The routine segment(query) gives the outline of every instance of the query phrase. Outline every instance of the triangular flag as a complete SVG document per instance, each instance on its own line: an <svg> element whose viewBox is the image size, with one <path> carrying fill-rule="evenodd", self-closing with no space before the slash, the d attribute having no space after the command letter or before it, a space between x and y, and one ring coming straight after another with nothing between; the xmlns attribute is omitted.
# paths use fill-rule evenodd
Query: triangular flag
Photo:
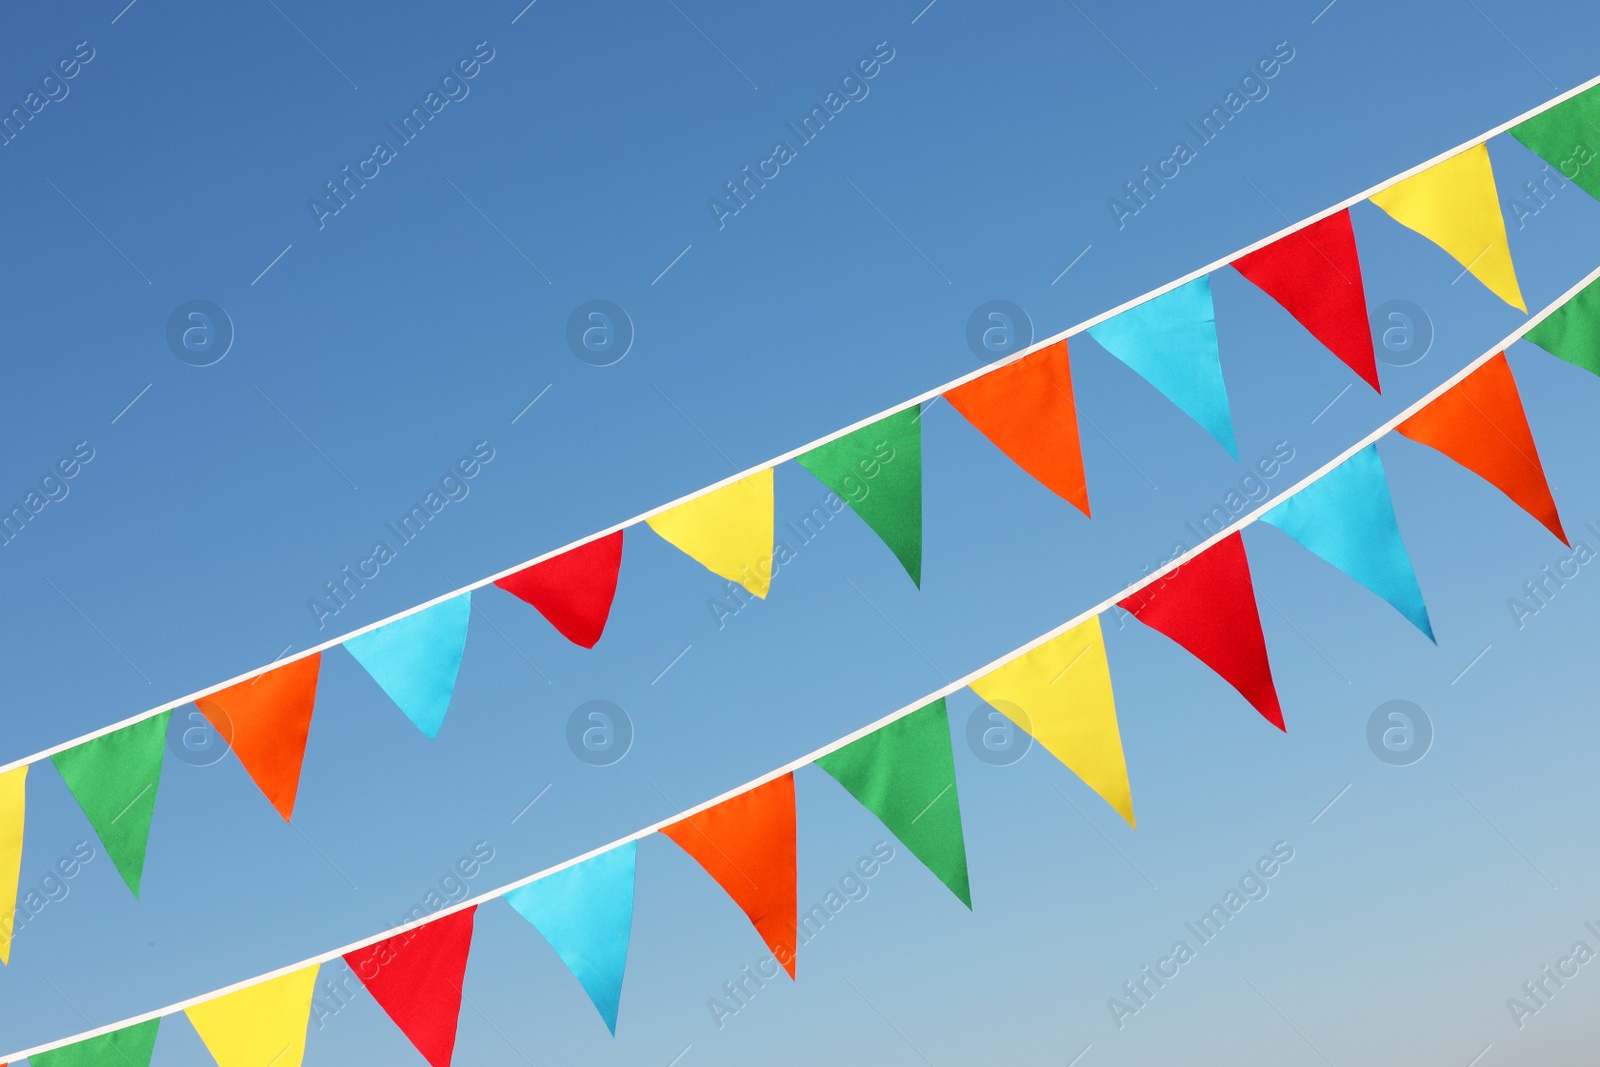
<svg viewBox="0 0 1600 1067"><path fill-rule="evenodd" d="M185 1012L219 1067L300 1067L303 1060L318 964L189 1007Z"/></svg>
<svg viewBox="0 0 1600 1067"><path fill-rule="evenodd" d="M1527 339L1556 357L1600 376L1600 280L1591 283L1560 306L1525 335Z"/></svg>
<svg viewBox="0 0 1600 1067"><path fill-rule="evenodd" d="M1211 434L1237 461L1237 451L1220 360L1210 279L1208 274L1127 310L1089 329L1090 335L1110 353L1130 367Z"/></svg>
<svg viewBox="0 0 1600 1067"><path fill-rule="evenodd" d="M476 906L458 911L344 956L345 961L371 994L432 1067L449 1067L453 1055L459 1018L464 976L470 949Z"/></svg>
<svg viewBox="0 0 1600 1067"><path fill-rule="evenodd" d="M1118 604L1145 624L1173 639L1229 683L1270 722L1281 730L1286 729L1270 668L1242 536L1237 531Z"/></svg>
<svg viewBox="0 0 1600 1067"><path fill-rule="evenodd" d="M165 751L165 740L171 710L57 753L51 758L130 890L138 897Z"/></svg>
<svg viewBox="0 0 1600 1067"><path fill-rule="evenodd" d="M1375 443L1367 446L1293 496L1262 515L1262 521L1278 527L1305 547L1391 604L1432 640L1434 636L1424 600L1397 524L1390 491Z"/></svg>
<svg viewBox="0 0 1600 1067"><path fill-rule="evenodd" d="M915 583L920 587L923 531L922 510L921 410L919 406L897 412L799 456L797 461L851 506L895 554Z"/></svg>
<svg viewBox="0 0 1600 1067"><path fill-rule="evenodd" d="M972 905L946 703L942 697L911 714L893 722L815 761L869 810L970 909Z"/></svg>
<svg viewBox="0 0 1600 1067"><path fill-rule="evenodd" d="M1509 364L1502 351L1395 428L1404 436L1433 448L1487 480L1566 544L1566 537L1541 464Z"/></svg>
<svg viewBox="0 0 1600 1067"><path fill-rule="evenodd" d="M1562 177L1573 182L1592 196L1600 198L1600 170L1588 165L1595 161L1595 150L1591 145L1600 142L1600 87L1593 87L1512 128L1507 132L1559 171Z"/></svg>
<svg viewBox="0 0 1600 1067"><path fill-rule="evenodd" d="M1381 392L1364 291L1362 271L1349 212L1347 208L1304 227L1260 249L1234 260L1232 264L1243 276L1265 292L1374 389Z"/></svg>
<svg viewBox="0 0 1600 1067"><path fill-rule="evenodd" d="M796 831L793 776L791 772L665 827L660 831L689 853L743 910L792 979L795 974L795 953L797 938Z"/></svg>
<svg viewBox="0 0 1600 1067"><path fill-rule="evenodd" d="M47 1052L36 1053L28 1058L32 1067L149 1067L161 1019L157 1018Z"/></svg>
<svg viewBox="0 0 1600 1067"><path fill-rule="evenodd" d="M1019 725L1122 815L1131 827L1136 825L1101 624L1096 615L970 684L979 697L1017 720Z"/></svg>
<svg viewBox="0 0 1600 1067"><path fill-rule="evenodd" d="M950 404L989 440L1029 474L1088 516L1090 512L1074 397L1067 340L1063 339L1022 359L989 372L943 394Z"/></svg>
<svg viewBox="0 0 1600 1067"><path fill-rule="evenodd" d="M773 470L768 468L672 508L645 521L660 536L716 574L741 585L756 597L765 597L771 584L774 537L774 505Z"/></svg>
<svg viewBox="0 0 1600 1067"><path fill-rule="evenodd" d="M618 530L500 579L495 584L533 606L567 639L585 648L593 648L603 633L613 602L621 564L624 532Z"/></svg>
<svg viewBox="0 0 1600 1067"><path fill-rule="evenodd" d="M506 901L544 937L576 977L614 1035L633 918L637 842L629 842L507 893Z"/></svg>
<svg viewBox="0 0 1600 1067"><path fill-rule="evenodd" d="M28 769L26 764L0 775L0 963L9 964L15 927L16 903L19 885L25 821L26 793L25 785Z"/></svg>
<svg viewBox="0 0 1600 1067"><path fill-rule="evenodd" d="M408 718L430 739L436 737L445 717L456 682L465 647L471 611L470 591L345 641L344 647L383 689Z"/></svg>
<svg viewBox="0 0 1600 1067"><path fill-rule="evenodd" d="M1527 311L1515 273L1487 145L1480 143L1370 197L1372 202L1396 220L1439 246L1504 301L1520 310Z"/></svg>
<svg viewBox="0 0 1600 1067"><path fill-rule="evenodd" d="M321 653L315 653L194 701L229 745L249 775L286 821L292 814L314 706Z"/></svg>

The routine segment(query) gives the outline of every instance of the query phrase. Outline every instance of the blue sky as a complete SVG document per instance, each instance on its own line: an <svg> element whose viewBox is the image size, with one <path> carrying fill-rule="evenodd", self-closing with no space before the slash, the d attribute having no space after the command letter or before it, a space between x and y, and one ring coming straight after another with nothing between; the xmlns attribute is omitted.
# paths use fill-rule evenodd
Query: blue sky
<svg viewBox="0 0 1600 1067"><path fill-rule="evenodd" d="M0 428L0 500L16 502L81 441L95 457L0 555L0 597L9 615L0 757L15 758L367 623L673 498L975 368L967 320L987 300L1020 305L1040 338L1068 327L1424 160L1594 75L1592 9L1558 0L1531 17L1508 3L983 6L949 0L756 8L704 0L637 4L203 5L116 1L11 10L0 43L0 102L13 107L83 41L93 56L0 153L1 276L10 344ZM1558 1062L1591 1045L1600 978L1585 968L1519 1031L1504 1003L1600 922L1600 861L1585 843L1600 806L1588 786L1600 579L1581 573L1520 627L1506 603L1568 552L1493 490L1419 445L1379 446L1440 644L1271 528L1245 534L1289 733L1272 731L1237 695L1160 635L1108 621L1108 645L1140 827L1136 833L1042 751L1004 768L983 763L964 743L974 695L950 700L976 910L969 914L904 850L799 958L799 983L768 988L718 1030L705 1003L763 951L748 922L689 859L659 837L642 844L633 949L614 1040L548 946L504 904L481 908L457 1063L812 1063L843 1048L879 1064L1128 1062L1436 1064ZM717 627L707 604L723 584L646 531L631 531L609 633L593 653L574 648L509 595L482 594L450 719L429 743L341 651L327 654L294 827L281 823L231 756L207 767L168 759L138 904L102 853L24 930L0 982L0 1046L17 1048L184 998L382 930L482 841L495 850L474 890L515 879L728 789L916 698L1096 603L1159 559L1279 441L1294 449L1273 490L1304 476L1503 337L1522 320L1433 247L1365 204L1353 210L1370 308L1408 300L1432 323L1427 355L1388 353L1380 398L1236 273L1215 276L1219 334L1242 464L1088 338L1072 344L1093 522L1033 483L943 403L925 416L926 556L920 593L863 523L843 516L780 573L770 598ZM1556 497L1573 537L1600 549L1594 378L1522 344L1510 356ZM1595 266L1600 206L1570 186L1509 234L1524 293L1536 309ZM799 773L799 899L809 906L885 834L835 783L813 768ZM1119 1031L1105 1004L1280 840L1295 853L1256 902ZM416 541L320 631L306 603L481 441L495 456ZM1294 54L1227 129L1121 228L1108 203L1283 42ZM308 1064L421 1062L365 996L311 1033ZM32 774L25 886L92 833L53 769ZM708 203L835 89L857 97L722 226ZM452 100L331 217L308 206L433 90ZM1367 749L1368 717L1396 698L1424 708L1436 733L1426 759L1395 768ZM635 734L625 759L595 768L567 748L568 716L592 699L624 708ZM168 347L168 319L193 299L221 307L235 335L224 358L199 368ZM610 367L575 356L568 318L593 299L625 310L633 345ZM779 523L809 511L826 490L793 464L777 471ZM1504 137L1489 146L1506 202L1543 164ZM166 1024L156 1063L210 1062L186 1022ZM879 69L854 89L841 81L868 57Z"/></svg>

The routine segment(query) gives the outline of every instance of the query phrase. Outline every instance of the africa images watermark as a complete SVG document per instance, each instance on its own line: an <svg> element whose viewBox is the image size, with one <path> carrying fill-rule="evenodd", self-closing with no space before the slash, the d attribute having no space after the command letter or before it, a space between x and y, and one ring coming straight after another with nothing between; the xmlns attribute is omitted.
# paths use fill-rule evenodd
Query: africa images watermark
<svg viewBox="0 0 1600 1067"><path fill-rule="evenodd" d="M1572 541L1569 552L1556 560L1554 564L1545 564L1537 575L1522 584L1525 597L1512 597L1507 599L1507 607L1519 630L1525 629L1528 620L1547 608L1566 586L1580 575L1582 567L1597 557L1595 551L1583 541ZM1600 538L1600 528L1592 521L1585 523L1585 528Z"/></svg>
<svg viewBox="0 0 1600 1067"><path fill-rule="evenodd" d="M0 146L7 146L52 103L59 103L67 98L71 90L69 83L97 55L95 50L87 40L74 44L72 55L62 58L40 78L37 90L28 90L21 105L11 108L9 112L0 113Z"/></svg>
<svg viewBox="0 0 1600 1067"><path fill-rule="evenodd" d="M1168 157L1142 167L1139 178L1125 182L1126 197L1113 197L1108 200L1108 207L1119 230L1124 229L1128 219L1137 215L1153 201L1158 191L1181 175L1182 168L1197 158L1201 149L1213 142L1250 103L1264 101L1270 93L1268 82L1295 58L1295 50L1286 39L1275 44L1270 55L1261 57L1240 79L1237 90L1230 90L1219 105L1214 106L1196 121L1186 122L1186 132L1193 135L1196 144L1191 145L1187 137L1175 142Z"/></svg>
<svg viewBox="0 0 1600 1067"><path fill-rule="evenodd" d="M1596 957L1596 952L1584 940L1577 940L1567 955L1556 959L1553 965L1543 964L1535 978L1523 982L1520 996L1507 998L1506 1006L1518 1030L1525 1029L1528 1019L1538 1014L1568 982L1577 977L1581 968ZM1600 931L1593 922L1587 921L1583 924L1590 933L1600 939Z"/></svg>

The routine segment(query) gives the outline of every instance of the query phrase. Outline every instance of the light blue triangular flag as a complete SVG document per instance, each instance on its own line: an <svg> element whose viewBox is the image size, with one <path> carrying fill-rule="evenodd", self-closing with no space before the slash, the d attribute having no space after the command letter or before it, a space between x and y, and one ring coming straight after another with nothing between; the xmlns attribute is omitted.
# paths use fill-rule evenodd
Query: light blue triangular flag
<svg viewBox="0 0 1600 1067"><path fill-rule="evenodd" d="M521 916L534 925L575 975L614 1035L632 922L637 844L630 842L507 893L506 899Z"/></svg>
<svg viewBox="0 0 1600 1067"><path fill-rule="evenodd" d="M1088 330L1091 336L1109 352L1145 378L1153 386L1209 432L1237 460L1237 452L1225 384L1222 375L1209 274L1134 307Z"/></svg>
<svg viewBox="0 0 1600 1067"><path fill-rule="evenodd" d="M1348 575L1391 604L1432 640L1436 641L1415 573L1399 531L1386 478L1375 443L1363 449L1294 496L1266 512L1261 520L1283 530L1306 548Z"/></svg>
<svg viewBox="0 0 1600 1067"><path fill-rule="evenodd" d="M471 610L470 591L344 642L346 649L425 735L435 739L445 717L463 656Z"/></svg>

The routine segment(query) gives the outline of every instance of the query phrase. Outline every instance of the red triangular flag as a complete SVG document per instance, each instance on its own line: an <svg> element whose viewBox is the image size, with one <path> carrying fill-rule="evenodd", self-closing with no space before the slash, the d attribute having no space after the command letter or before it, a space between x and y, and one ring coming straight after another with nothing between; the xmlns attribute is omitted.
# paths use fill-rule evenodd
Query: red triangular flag
<svg viewBox="0 0 1600 1067"><path fill-rule="evenodd" d="M614 598L622 556L623 531L619 530L498 580L495 584L535 607L565 637L583 647L592 649L602 635Z"/></svg>
<svg viewBox="0 0 1600 1067"><path fill-rule="evenodd" d="M691 855L743 910L792 979L795 974L795 951L797 936L796 846L795 798L792 772L665 827L660 831Z"/></svg>
<svg viewBox="0 0 1600 1067"><path fill-rule="evenodd" d="M462 998L462 986L472 937L475 905L345 955L344 960L383 1009L433 1067L449 1067L453 1055Z"/></svg>
<svg viewBox="0 0 1600 1067"><path fill-rule="evenodd" d="M320 653L315 653L194 701L229 745L246 770L284 819L292 817L314 705L320 664Z"/></svg>
<svg viewBox="0 0 1600 1067"><path fill-rule="evenodd" d="M1331 351L1376 390L1381 392L1359 258L1348 208L1309 225L1233 262L1233 266L1247 279L1267 293Z"/></svg>
<svg viewBox="0 0 1600 1067"><path fill-rule="evenodd" d="M1505 355L1502 351L1395 428L1404 436L1436 449L1491 483L1558 537L1564 544L1568 543L1529 427L1517 387Z"/></svg>
<svg viewBox="0 0 1600 1067"><path fill-rule="evenodd" d="M1241 535L1237 531L1157 581L1121 601L1119 605L1143 622L1174 640L1227 681L1273 725L1286 729L1271 673L1248 563Z"/></svg>
<svg viewBox="0 0 1600 1067"><path fill-rule="evenodd" d="M1066 339L1061 340L1022 359L991 372L943 394L953 407L1025 471L1085 514L1090 515Z"/></svg>

